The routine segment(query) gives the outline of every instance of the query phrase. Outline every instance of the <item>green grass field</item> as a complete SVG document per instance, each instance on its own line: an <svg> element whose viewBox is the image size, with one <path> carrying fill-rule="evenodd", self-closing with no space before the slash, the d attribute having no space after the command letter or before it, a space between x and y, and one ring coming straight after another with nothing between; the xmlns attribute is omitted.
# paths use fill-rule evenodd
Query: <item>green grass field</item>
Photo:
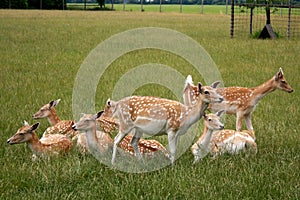
<svg viewBox="0 0 300 200"><path fill-rule="evenodd" d="M218 199L300 199L300 147L299 143L300 117L299 111L300 69L299 61L300 41L283 39L273 40L256 40L248 38L229 38L230 16L215 14L210 15L148 12L146 7L146 12L53 11L21 10L0 10L0 110L0 132L1 136L0 161L1 168L0 179L0 199L7 199ZM219 68L225 86L237 85L251 87L262 83L270 78L282 67L286 78L295 91L290 94L280 91L275 91L264 98L259 104L253 114L253 124L256 131L258 154L249 156L241 155L230 156L226 155L213 159L208 156L196 165L192 165L193 157L189 150L175 162L174 168L169 166L154 172L135 174L118 171L100 163L92 156L83 157L75 149L65 157L31 162L31 151L25 144L10 146L6 142L26 120L31 124L35 122L31 117L40 107L51 100L62 98L56 110L62 119L72 119L72 94L76 75L82 63L89 53L100 43L114 35L131 29L144 27L160 27L176 30L192 38L205 48ZM143 49L130 52L113 61L98 85L96 96L96 108L100 110L111 95L114 85L123 74L134 67L147 63L159 63L167 65L179 71L184 76L191 74L196 82L204 80L186 60L169 52L155 49ZM142 95L152 95L170 98L175 98L166 88L151 84L140 88L134 93ZM235 116L227 116L225 124L226 128L234 128ZM47 121L38 120L41 124L37 131L39 137L48 125ZM162 143L166 144L166 137L158 137ZM203 121L197 123L201 131ZM184 88L182 83L178 88Z"/></svg>

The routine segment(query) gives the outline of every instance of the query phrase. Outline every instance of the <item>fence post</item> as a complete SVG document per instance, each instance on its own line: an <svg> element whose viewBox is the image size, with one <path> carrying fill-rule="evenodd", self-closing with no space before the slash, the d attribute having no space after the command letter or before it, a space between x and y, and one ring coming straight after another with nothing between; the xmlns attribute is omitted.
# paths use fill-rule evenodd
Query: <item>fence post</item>
<svg viewBox="0 0 300 200"><path fill-rule="evenodd" d="M253 14L254 6L255 5L251 6L250 11L250 36L252 36L252 32L253 20Z"/></svg>
<svg viewBox="0 0 300 200"><path fill-rule="evenodd" d="M231 19L230 34L231 38L233 38L234 34L234 0L231 0Z"/></svg>
<svg viewBox="0 0 300 200"><path fill-rule="evenodd" d="M182 4L183 2L182 1L184 0L180 0L180 13L182 13Z"/></svg>
<svg viewBox="0 0 300 200"><path fill-rule="evenodd" d="M290 29L291 15L291 0L289 0L288 16L288 20L287 33L287 37L289 40L290 36Z"/></svg>
<svg viewBox="0 0 300 200"><path fill-rule="evenodd" d="M226 15L228 15L228 0L226 0Z"/></svg>
<svg viewBox="0 0 300 200"><path fill-rule="evenodd" d="M160 0L160 6L159 11L162 12L162 0Z"/></svg>

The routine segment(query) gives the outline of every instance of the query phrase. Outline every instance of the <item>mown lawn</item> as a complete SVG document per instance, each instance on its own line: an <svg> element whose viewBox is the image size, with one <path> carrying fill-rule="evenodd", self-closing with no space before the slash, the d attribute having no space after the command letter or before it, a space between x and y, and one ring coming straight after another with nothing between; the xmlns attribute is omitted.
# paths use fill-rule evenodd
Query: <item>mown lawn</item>
<svg viewBox="0 0 300 200"><path fill-rule="evenodd" d="M245 37L231 39L229 35L230 17L222 14L213 14L209 15L149 12L124 12L74 11L0 10L0 110L0 132L1 136L0 161L1 166L0 183L1 199L180 199L300 199L300 178L299 173L300 159L299 132L300 128L299 115L300 66L298 60L300 49L300 40L256 40ZM26 120L31 124L35 122L31 117L40 107L51 100L61 98L57 111L62 119L73 119L72 102L73 89L77 73L85 58L98 44L115 35L131 29L145 27L158 27L176 30L194 39L210 54L221 74L225 86L237 85L251 87L262 83L274 75L282 66L286 78L295 91L290 94L276 90L261 101L253 114L253 124L256 131L258 154L249 156L241 155L231 156L227 155L213 159L207 157L196 165L192 165L193 156L187 150L175 163L173 168L169 166L156 171L145 173L128 173L117 170L100 163L92 156L82 157L75 148L69 155L62 158L54 158L32 162L30 149L25 145L9 146L6 142ZM107 99L111 96L116 82L127 72L137 66L149 63L160 63L174 68L185 77L190 73L196 81L204 83L203 79L193 66L181 57L159 49L140 49L123 55L112 62L99 81L95 97L97 110L102 109ZM135 93L141 95L152 95L175 99L174 95L166 88L153 83L136 89ZM235 116L229 116L224 120L226 128L234 128ZM40 120L41 124L37 132L40 137L44 129L48 126L48 122ZM166 136L156 138L166 145ZM199 130L202 130L202 119L197 125ZM183 88L183 82L178 88Z"/></svg>

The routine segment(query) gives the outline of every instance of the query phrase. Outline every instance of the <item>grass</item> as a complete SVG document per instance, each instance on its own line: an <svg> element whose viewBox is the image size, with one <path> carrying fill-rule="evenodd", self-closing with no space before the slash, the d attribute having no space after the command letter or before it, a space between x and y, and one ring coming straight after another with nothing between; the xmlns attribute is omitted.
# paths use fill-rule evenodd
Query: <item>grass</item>
<svg viewBox="0 0 300 200"><path fill-rule="evenodd" d="M300 126L299 117L300 88L299 79L300 67L297 59L300 51L299 40L256 40L248 38L229 38L230 16L216 14L206 15L171 13L135 12L120 12L44 11L0 10L0 110L0 132L1 136L0 161L1 166L0 183L0 199L175 199L300 199L299 168L299 132ZM253 123L256 133L259 153L255 156L238 155L234 156L227 155L214 159L207 157L197 165L191 165L193 157L188 150L176 162L174 168L168 167L153 172L136 174L122 172L108 167L100 163L92 156L82 157L75 148L69 155L62 158L54 158L32 162L30 149L25 145L8 146L5 141L22 125L23 120L34 121L31 117L41 106L53 99L62 98L57 110L62 119L72 119L72 95L75 78L80 66L89 53L101 42L118 33L140 27L160 27L172 29L183 33L194 39L206 49L218 67L225 85L255 86L270 78L278 71L279 67L283 67L286 78L295 91L290 94L278 90L263 98L253 114ZM173 67L185 76L192 73L194 80L203 82L203 78L183 59L171 53L153 49L144 49L128 53L115 60L109 67L98 86L96 96L96 107L100 110L111 95L114 85L123 74L134 67L147 63L160 63ZM139 88L135 93L143 95L153 95L174 98L169 90L154 84ZM227 116L225 122L226 128L234 128L234 116ZM40 121L41 124L37 132L40 136L48 125L47 121ZM160 141L166 145L166 137L159 137ZM202 130L202 119L198 124L200 130ZM183 88L183 84L177 87Z"/></svg>

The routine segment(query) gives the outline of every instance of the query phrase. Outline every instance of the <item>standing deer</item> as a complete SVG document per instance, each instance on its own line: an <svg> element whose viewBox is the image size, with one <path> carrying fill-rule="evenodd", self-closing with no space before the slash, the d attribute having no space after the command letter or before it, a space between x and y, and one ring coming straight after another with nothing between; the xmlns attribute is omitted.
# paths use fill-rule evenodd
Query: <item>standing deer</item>
<svg viewBox="0 0 300 200"><path fill-rule="evenodd" d="M207 114L206 116L205 112L203 116L204 120L204 128L203 132L201 136L198 140L193 146L192 144L191 150L194 156L194 164L198 162L199 162L199 160L206 156L211 150L211 138L214 130L221 130L225 127L224 126L220 121L220 119L221 115L225 112L224 111L225 110L220 111L215 114Z"/></svg>
<svg viewBox="0 0 300 200"><path fill-rule="evenodd" d="M35 131L38 127L40 123L34 123L36 124L30 126L25 120L24 122L24 126L23 126L16 132L17 133L7 140L7 143L12 145L13 144L27 143L30 149L32 150L33 154L33 158L36 158L36 156L46 156L58 154L66 153L70 151L72 147L72 143L69 138L64 135L59 134L47 135L43 137L39 140L37 134L36 136Z"/></svg>
<svg viewBox="0 0 300 200"><path fill-rule="evenodd" d="M96 124L98 119L101 118L103 111L100 111L97 115L85 114L80 119L73 127L72 129L85 131L87 140L88 147L92 150L92 153L102 153L107 152L108 148L113 146L113 140L108 134L101 131L96 131ZM153 156L157 153L163 153L168 158L168 153L162 144L155 140L140 140L138 144L138 148L142 155ZM134 155L134 150L130 143L132 139L132 135L127 135L119 144L120 148L131 155Z"/></svg>
<svg viewBox="0 0 300 200"><path fill-rule="evenodd" d="M273 91L277 89L282 90L289 93L293 92L292 87L288 84L283 75L283 70L280 68L278 73L269 80L262 84L256 87L251 88L241 87L232 87L218 88L217 92L224 97L224 101L219 104L210 104L208 109L212 111L216 111L225 109L227 114L236 114L236 130L240 131L242 127L242 121L244 117L246 123L247 129L254 132L251 119L251 115L259 101L266 95ZM199 93L197 91L197 87L193 85L192 80L190 76L188 76L185 86L184 93L184 100L186 105L194 105L199 97Z"/></svg>
<svg viewBox="0 0 300 200"><path fill-rule="evenodd" d="M117 136L115 137L114 142L112 160L113 165L115 162L117 146L120 142L131 130L134 130L134 135L131 141L131 143L138 158L142 159L137 144L144 132L150 135L154 135L167 134L170 151L170 159L172 164L174 164L177 141L179 136L186 133L189 127L200 119L209 103L218 103L223 101L223 97L215 92L215 88L219 85L220 81L212 84L213 88L208 86L204 88L199 82L198 87L199 97L196 104L192 106L186 106L176 101L161 98L146 96L132 96L124 98L117 102L108 100L104 111L105 115L112 117L117 116L119 120L119 131Z"/></svg>

